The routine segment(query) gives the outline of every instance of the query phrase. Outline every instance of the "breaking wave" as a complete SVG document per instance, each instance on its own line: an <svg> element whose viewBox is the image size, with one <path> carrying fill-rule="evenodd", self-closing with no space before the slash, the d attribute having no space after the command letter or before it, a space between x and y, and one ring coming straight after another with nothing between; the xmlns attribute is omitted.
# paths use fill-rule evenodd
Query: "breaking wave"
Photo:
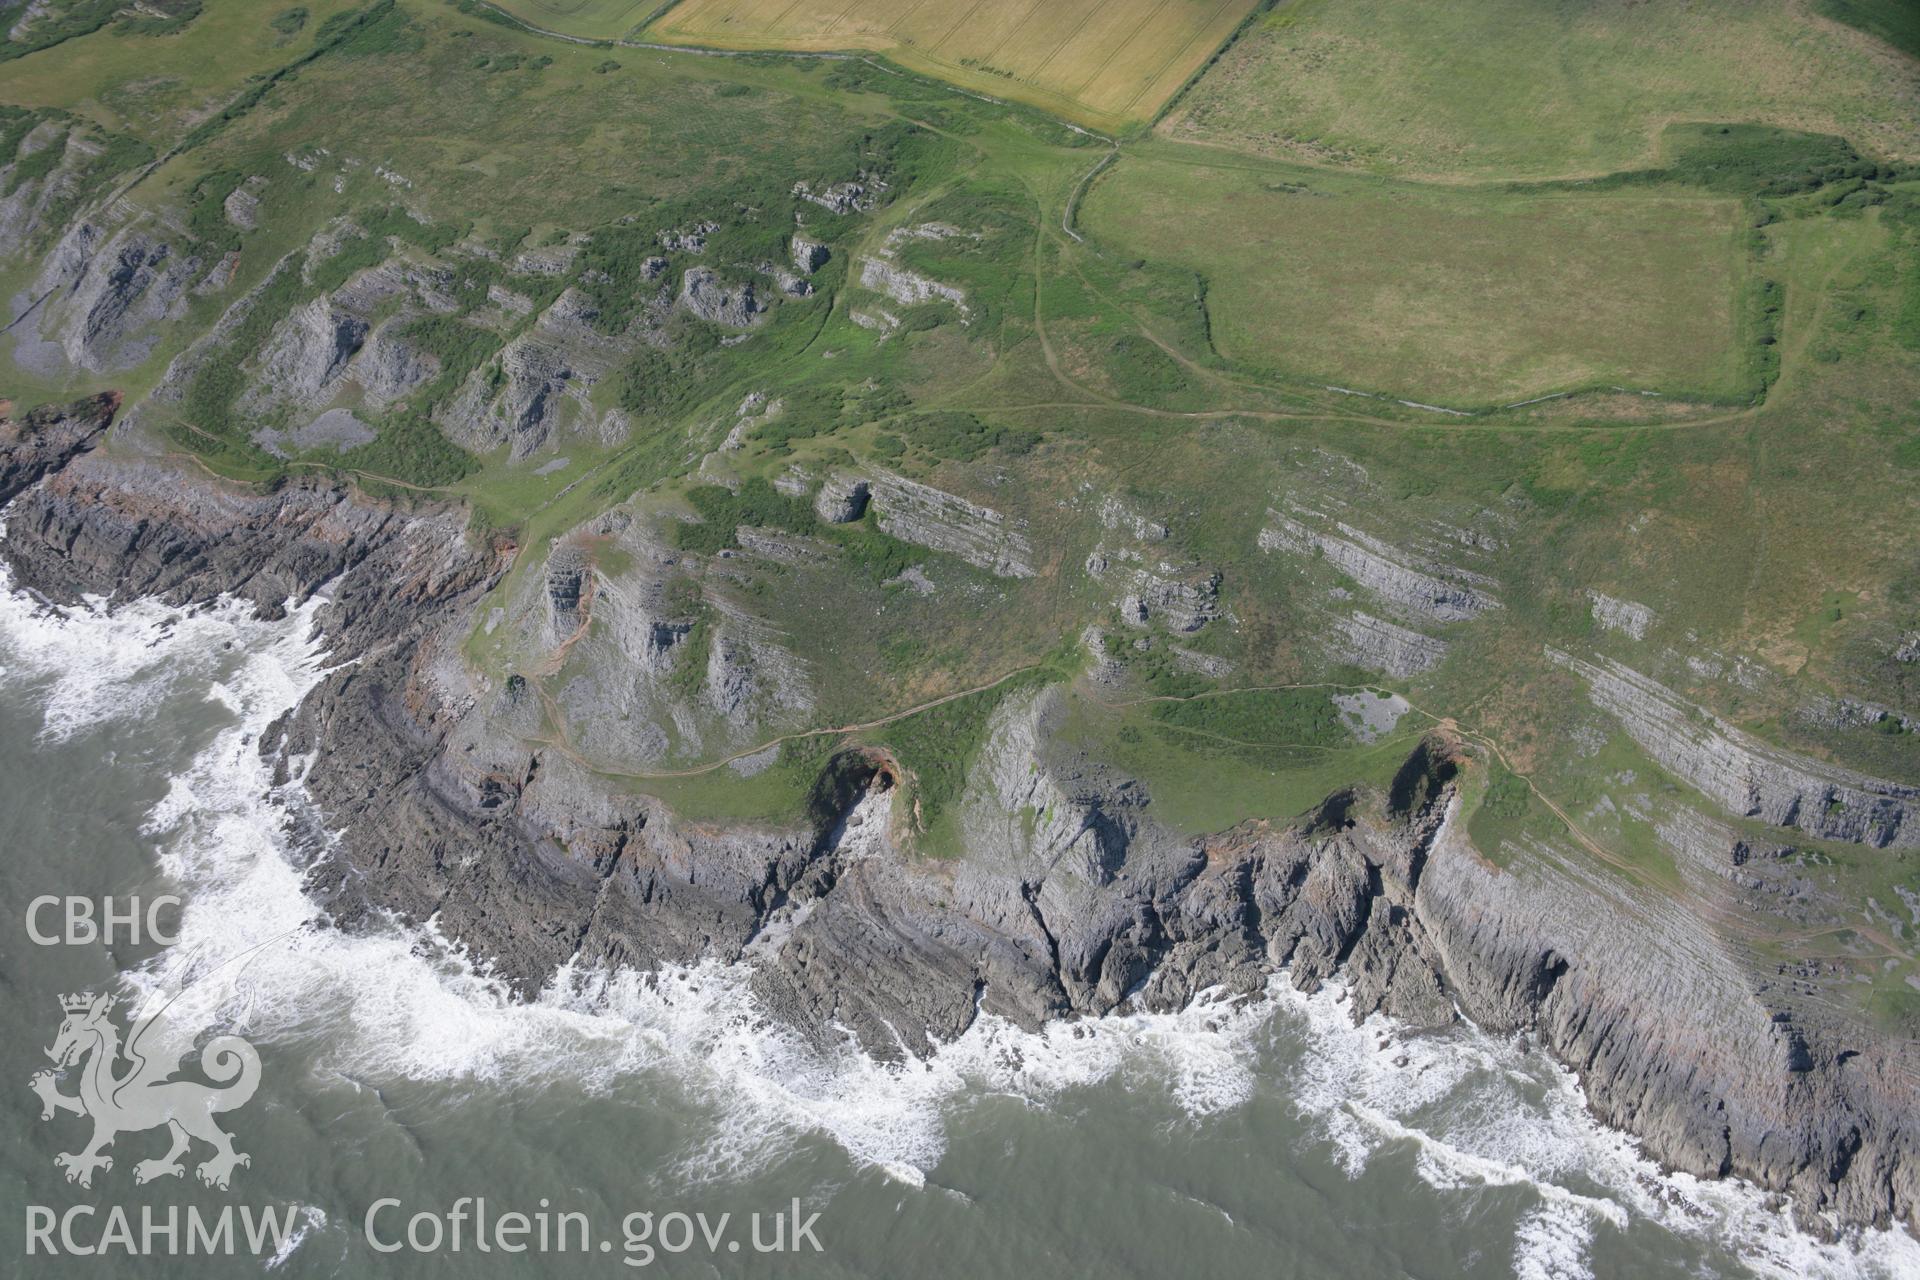
<svg viewBox="0 0 1920 1280"><path fill-rule="evenodd" d="M655 973L569 967L531 1003L518 1002L428 924L339 932L307 894L286 832L305 802L296 782L276 789L257 748L262 731L324 677L327 659L311 632L319 600L268 623L237 602L189 612L147 602L53 613L16 591L0 571L0 672L39 699L49 740L152 715L164 700L200 693L229 717L148 816L145 829L187 899L176 947L126 980L172 998L182 1023L223 1021L257 1040L320 1045L315 1071L356 1080L440 1081L467 1090L502 1090L560 1082L600 1092L642 1073L665 1072L714 1118L676 1173L687 1181L740 1179L783 1160L807 1134L826 1134L855 1160L918 1188L942 1158L954 1106L984 1093L1009 1094L1039 1107L1074 1090L1114 1081L1169 1101L1202 1127L1259 1096L1279 1097L1307 1121L1309 1135L1357 1179L1385 1154L1406 1158L1434 1195L1469 1197L1487 1188L1520 1188L1529 1200L1512 1233L1512 1267L1518 1277L1585 1277L1599 1236L1650 1225L1715 1249L1766 1276L1920 1275L1920 1246L1901 1232L1858 1233L1837 1245L1796 1232L1784 1211L1751 1187L1664 1174L1628 1139L1591 1119L1574 1078L1534 1050L1469 1028L1408 1038L1378 1016L1355 1027L1337 985L1306 996L1277 978L1258 1001L1203 1000L1182 1013L1118 1017L1025 1031L988 1015L924 1064L878 1064L849 1047L821 1051L783 1030L758 1010L742 971L712 964Z"/></svg>

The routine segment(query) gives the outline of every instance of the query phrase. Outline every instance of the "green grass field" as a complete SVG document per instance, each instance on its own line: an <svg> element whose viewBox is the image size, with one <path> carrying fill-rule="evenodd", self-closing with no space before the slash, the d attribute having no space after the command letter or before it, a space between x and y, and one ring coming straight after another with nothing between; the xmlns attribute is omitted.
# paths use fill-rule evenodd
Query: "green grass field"
<svg viewBox="0 0 1920 1280"><path fill-rule="evenodd" d="M254 75L269 72L308 52L325 21L354 7L350 0L306 0L304 21L291 32L275 28L275 18L297 6L248 0L206 0L202 13L181 33L163 37L142 37L104 29L7 63L0 77L0 104L66 108L114 129L130 131L164 147L196 121L218 109Z"/></svg>
<svg viewBox="0 0 1920 1280"><path fill-rule="evenodd" d="M634 31L661 9L663 0L512 0L502 6L535 26L575 37L604 40L620 38Z"/></svg>
<svg viewBox="0 0 1920 1280"><path fill-rule="evenodd" d="M528 36L436 6L409 9L422 47L416 54L322 63L302 75L301 84L272 118L243 124L230 146L254 138L261 147L325 146L334 154L382 164L411 181L429 212L450 218L471 217L490 225L585 227L657 200L681 198L774 173L809 176L835 152L848 121L870 114L859 98L831 107L812 97L805 106L834 137L826 146L798 147L781 123L803 105L794 91L810 88L800 75L762 77L754 91L728 97L731 68L714 60L653 58L623 50L615 69L596 74L609 52Z"/></svg>
<svg viewBox="0 0 1920 1280"><path fill-rule="evenodd" d="M1816 10L1828 18L1855 26L1915 57L1920 57L1920 9L1906 0L1815 0Z"/></svg>
<svg viewBox="0 0 1920 1280"><path fill-rule="evenodd" d="M1113 255L1175 263L1205 277L1213 341L1222 355L1243 366L1450 405L1507 403L1560 390L1611 384L1712 397L1733 397L1743 386L1736 306L1744 271L1739 206L1735 200L1692 196L1531 194L1415 185L1254 166L1211 165L1179 157L1125 160L1101 178L1084 201L1081 226Z"/></svg>
<svg viewBox="0 0 1920 1280"><path fill-rule="evenodd" d="M1174 724L1152 707L1114 709L1080 697L1073 700L1066 737L1101 760L1109 761L1147 786L1155 818L1186 834L1217 832L1250 820L1284 821L1306 813L1345 786L1368 785L1384 789L1412 750L1426 722L1414 715L1399 731L1371 745L1360 745L1342 733L1338 742L1298 744L1285 725L1272 726L1257 749L1249 749L1232 729L1193 728ZM1257 694L1192 704L1162 704L1160 712L1206 707L1231 708Z"/></svg>
<svg viewBox="0 0 1920 1280"><path fill-rule="evenodd" d="M856 60L723 57L552 40L471 3L371 5L355 32L227 112L222 106L314 50L335 5L287 32L282 3L211 0L173 36L85 35L6 63L0 100L64 109L161 144L207 126L127 197L177 254L238 255L227 287L188 294L137 367L43 384L9 369L0 390L26 404L114 387L151 416L127 438L251 482L327 467L382 496L421 501L411 484L470 504L482 529L522 548L462 652L493 679L519 674L557 700L574 675L630 676L614 650L556 666L540 614L548 548L616 510L675 550L743 550L675 568L675 598L711 627L723 602L761 622L806 672L812 698L734 726L701 709L711 632L667 680L698 734L652 703L634 714L674 728L664 767L675 773L796 730L869 726L787 749L767 772L648 776L662 766L582 733L600 702L542 724L615 779L696 819L798 822L831 741L891 748L928 804L926 852L937 844L1001 685L1100 626L1124 687L1076 685L1064 733L1092 759L1142 781L1154 816L1187 833L1303 813L1345 785L1387 782L1431 714L1483 735L1651 884L1673 885L1651 819L1601 801L1672 797L1544 649L1596 650L1648 669L1692 701L1789 747L1887 777L1916 776L1920 735L1813 730L1794 711L1824 697L1867 697L1920 715L1920 669L1888 656L1920 619L1912 530L1920 488L1920 179L1861 160L1836 141L1686 121L1656 133L1670 102L1745 115L1726 81L1687 81L1685 50L1574 83L1585 45L1563 49L1566 96L1539 102L1539 129L1499 70L1541 32L1473 32L1514 7L1480 0L1443 10L1284 7L1187 106L1234 87L1234 60L1308 21L1375 13L1391 58L1486 56L1488 80L1424 87L1420 113L1369 65L1354 66L1341 126L1407 149L1362 158L1450 180L1346 172L1148 134L1109 149L1035 112ZM251 378L271 327L390 248L447 279L455 310L410 321L445 368L357 450L277 460L249 451L238 386L211 381L161 405L146 396L184 345L338 218L368 232L267 289L213 367ZM644 272L661 230L712 219L713 244L672 262L772 284L756 263L785 263L797 215L833 257L750 333L722 333L675 308L591 390L593 410L632 409L631 431L599 433L576 421L530 458L460 450L422 415L444 388L482 371L567 288L591 299L610 339L675 279ZM1379 680L1327 648L1328 627L1364 587L1256 541L1268 508L1291 498L1335 514L1384 544L1486 573L1502 605L1473 622L1425 627L1452 647L1441 665L1393 684L1422 710L1373 746L1331 733L1323 699L1273 696L1275 685ZM1032 548L1034 577L1005 577L862 523L828 528L775 482L879 465L1003 513ZM1122 625L1126 576L1166 561L1172 575L1217 571L1223 614L1192 634ZM918 302L884 334L851 318L886 299L861 281L864 260L889 253L896 266L965 291L968 309ZM1601 394L1464 419L1326 391L1319 382L1470 409L1612 383L1738 402L1711 406ZM1508 829L1557 839L1565 823L1508 781L1472 826L1491 845ZM834 216L791 190L881 169L890 183L875 209ZM1899 865L1874 852L1834 866L1835 893L1893 903ZM1832 90L1868 124L1896 129L1899 75L1881 71ZM514 0L530 23L614 34L649 15L617 4L546 13ZM1658 620L1644 641L1597 628L1587 590L1645 603ZM1659 152L1663 175L1517 187L1484 176L1644 164ZM0 265L0 296L32 281L64 220ZM802 540L793 560L744 551L743 522ZM1610 19L1684 35L1676 9L1652 0ZM1109 495L1167 528L1149 547L1103 509ZM221 201L243 181L259 191L259 226L230 225ZM723 449L749 392L784 408ZM516 264L521 251L573 244L579 257L550 274ZM595 562L624 591L643 560L630 548ZM1736 657L1772 673L1754 684L1697 674ZM1260 109L1320 136L1310 112L1281 95ZM1015 95L997 76L928 67L962 86ZM526 296L526 316L493 319L492 286ZM1905 991L1883 972L1870 994L1900 1017ZM1167 693L1211 695L1181 706L1120 702ZM1820 28L1806 55L1864 34ZM1031 55L1042 43L1012 27L1004 48ZM1759 352L1778 378L1755 395ZM1325 84L1311 64L1287 93Z"/></svg>
<svg viewBox="0 0 1920 1280"><path fill-rule="evenodd" d="M1798 0L1655 0L1633 5L1579 0L1458 0L1443 5L1395 0L1285 0L1255 25L1177 107L1163 127L1169 135L1270 154L1418 175L1576 176L1651 164L1661 128L1676 120L1740 120L1847 136L1864 149L1906 159L1920 156L1920 68L1856 29L1822 20ZM1913 32L1912 6L1831 0Z"/></svg>
<svg viewBox="0 0 1920 1280"><path fill-rule="evenodd" d="M962 5L929 4L924 0L854 0L850 4L784 0L683 0L649 28L649 36L666 41L740 49L872 50L906 66L978 91L1027 102L1098 127L1113 128L1150 120L1253 10L1255 0L981 0ZM515 12L532 12L545 0L512 0ZM619 0L584 0L589 4L618 4Z"/></svg>

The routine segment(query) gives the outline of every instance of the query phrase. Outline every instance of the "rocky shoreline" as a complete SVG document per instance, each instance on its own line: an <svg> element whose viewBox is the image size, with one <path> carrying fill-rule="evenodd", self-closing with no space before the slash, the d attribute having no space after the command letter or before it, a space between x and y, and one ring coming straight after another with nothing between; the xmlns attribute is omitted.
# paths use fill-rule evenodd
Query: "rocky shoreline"
<svg viewBox="0 0 1920 1280"><path fill-rule="evenodd" d="M259 745L286 777L295 768L339 839L317 854L310 881L343 928L375 910L429 918L527 994L570 959L645 967L710 958L753 965L755 989L769 1011L823 1037L845 1026L876 1056L912 1055L960 1033L983 1009L1031 1028L1050 1018L1181 1007L1207 987L1254 993L1278 967L1304 988L1342 974L1357 1018L1380 1010L1416 1029L1465 1017L1492 1031L1529 1034L1578 1074L1597 1116L1640 1137L1657 1160L1704 1177L1739 1176L1790 1198L1808 1229L1898 1223L1920 1234L1920 1049L1783 1000L1746 957L1687 911L1566 851L1540 847L1522 870L1489 864L1455 821L1463 746L1435 734L1411 752L1389 789L1338 792L1293 825L1250 823L1196 841L1157 825L1138 784L1055 743L1058 696L1041 690L1002 703L961 805L968 855L947 862L903 854L887 834L888 762L850 753L836 759L803 825L729 828L684 821L659 802L595 778L565 753L531 744L539 713L524 685L483 686L458 652L480 600L512 564L513 546L477 535L457 509L380 504L315 478L256 493L155 461L98 450L119 403L108 395L0 425L0 502L9 503L1 549L19 585L54 603L153 595L184 605L236 594L270 614L322 592L318 621L339 664ZM1676 841L1687 880L1730 906L1767 887L1730 830L1702 829Z"/></svg>

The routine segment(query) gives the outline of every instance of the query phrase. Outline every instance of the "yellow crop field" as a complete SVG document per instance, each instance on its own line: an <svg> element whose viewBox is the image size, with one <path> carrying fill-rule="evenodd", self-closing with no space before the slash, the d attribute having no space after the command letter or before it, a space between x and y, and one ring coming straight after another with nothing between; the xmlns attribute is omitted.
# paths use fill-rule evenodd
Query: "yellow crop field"
<svg viewBox="0 0 1920 1280"><path fill-rule="evenodd" d="M867 50L969 89L1026 102L1097 127L1112 128L1150 119L1223 44L1258 0L685 0L654 22L647 35L659 41L735 49Z"/></svg>

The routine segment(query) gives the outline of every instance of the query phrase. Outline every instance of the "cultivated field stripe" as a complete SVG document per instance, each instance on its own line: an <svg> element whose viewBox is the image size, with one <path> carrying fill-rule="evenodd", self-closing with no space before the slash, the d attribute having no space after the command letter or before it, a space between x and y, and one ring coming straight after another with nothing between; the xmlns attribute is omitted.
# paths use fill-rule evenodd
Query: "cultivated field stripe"
<svg viewBox="0 0 1920 1280"><path fill-rule="evenodd" d="M1167 70L1184 57L1188 49L1206 33L1227 9L1234 4L1236 0L1224 0L1221 4L1179 49L1156 70L1124 104L1123 110L1132 108L1138 100L1166 74Z"/></svg>
<svg viewBox="0 0 1920 1280"><path fill-rule="evenodd" d="M1061 77L1042 75L1039 68L1077 28L1083 25L1090 11L1101 8L1096 0L1053 0L1046 4L1020 29L1018 42L1001 55L996 65L1025 82L1059 85ZM1096 32L1090 37L1083 36L1076 46L1076 55L1105 47Z"/></svg>
<svg viewBox="0 0 1920 1280"><path fill-rule="evenodd" d="M888 26L887 31L899 38L906 44L913 45L913 41L903 34L903 29L907 24L930 0L915 0L907 8L898 19Z"/></svg>
<svg viewBox="0 0 1920 1280"><path fill-rule="evenodd" d="M945 46L966 23L972 16L987 0L975 0L947 32L933 45L928 49L937 49Z"/></svg>
<svg viewBox="0 0 1920 1280"><path fill-rule="evenodd" d="M722 11L720 21L722 25L737 22L746 30L755 30L754 25L751 19L752 14L761 7L757 0L738 0L738 2ZM769 21L758 28L760 34L771 34L773 25Z"/></svg>
<svg viewBox="0 0 1920 1280"><path fill-rule="evenodd" d="M940 5L921 0L686 0L658 19L652 29L665 40L755 50L831 51L858 48L898 57L927 73L989 96L1003 94L1103 129L1150 116L1176 78L1182 83L1197 55L1216 42L1226 21L1253 7L1257 0L976 0ZM577 0L503 0L537 11ZM593 15L622 0L588 0L579 14ZM570 18L574 27L592 26L591 16Z"/></svg>
<svg viewBox="0 0 1920 1280"><path fill-rule="evenodd" d="M1158 4L1144 16L1131 32L1092 70L1083 82L1069 91L1073 97L1080 98L1088 87L1096 81L1117 56L1137 38L1143 30L1155 21L1173 0L1159 0Z"/></svg>
<svg viewBox="0 0 1920 1280"><path fill-rule="evenodd" d="M847 4L835 17L826 30L829 35L837 33L850 14L863 0L848 0ZM890 25L887 29L891 35L892 29Z"/></svg>
<svg viewBox="0 0 1920 1280"><path fill-rule="evenodd" d="M756 0L682 0L682 4L670 13L665 25L689 34L711 33L718 34L738 17L743 10L752 8Z"/></svg>
<svg viewBox="0 0 1920 1280"><path fill-rule="evenodd" d="M771 35L779 29L789 15L809 0L793 0L790 4L767 22L761 30L761 34Z"/></svg>
<svg viewBox="0 0 1920 1280"><path fill-rule="evenodd" d="M1082 32L1099 12L1099 2L1089 6L1079 21L1055 46L1035 68L1032 74L1037 79L1058 54Z"/></svg>
<svg viewBox="0 0 1920 1280"><path fill-rule="evenodd" d="M1048 0L1034 0L1031 4L1005 36L982 56L982 66L990 65L1004 47L1011 42Z"/></svg>

